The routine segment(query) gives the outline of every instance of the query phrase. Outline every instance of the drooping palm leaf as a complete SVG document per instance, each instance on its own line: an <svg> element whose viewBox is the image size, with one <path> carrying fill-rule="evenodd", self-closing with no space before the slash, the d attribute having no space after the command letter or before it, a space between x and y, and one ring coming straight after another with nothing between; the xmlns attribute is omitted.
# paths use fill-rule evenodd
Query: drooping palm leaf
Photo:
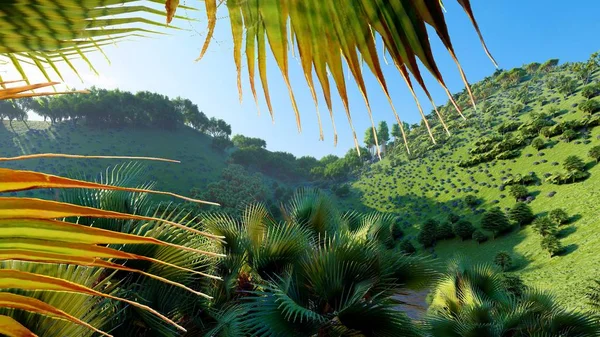
<svg viewBox="0 0 600 337"><path fill-rule="evenodd" d="M241 99L241 71L242 53L246 54L249 78L253 95L256 99L254 83L255 62L258 62L259 74L269 110L273 116L267 84L265 47L268 42L273 56L287 86L298 126L301 131L300 115L289 78L288 51L296 45L303 72L315 103L318 107L313 76L313 70L323 91L327 107L333 117L329 79L328 74L333 78L350 124L352 123L342 62L345 62L364 99L372 123L374 127L366 85L364 80L361 61L365 63L376 78L389 101L397 121L402 129L402 123L394 107L379 60L381 56L376 49L377 44L382 44L416 99L409 75L410 73L431 100L417 63L418 59L445 90L460 114L460 109L452 97L438 68L432 52L426 25L432 26L456 63L474 106L474 99L464 72L456 56L446 24L441 1L403 0L398 1L364 0L350 2L334 0L319 1L315 0L300 1L290 0L228 0L227 4L234 43L234 60L237 69L238 87ZM208 33L200 58L204 55L216 25L217 0L206 0L205 5L208 22ZM469 0L457 0L468 16L480 37L486 52L491 58L474 17ZM447 132L448 130L434 104L435 110ZM176 1L167 1L171 8L176 5ZM356 145L358 150L357 136L353 130ZM423 110L417 102L423 118Z"/></svg>

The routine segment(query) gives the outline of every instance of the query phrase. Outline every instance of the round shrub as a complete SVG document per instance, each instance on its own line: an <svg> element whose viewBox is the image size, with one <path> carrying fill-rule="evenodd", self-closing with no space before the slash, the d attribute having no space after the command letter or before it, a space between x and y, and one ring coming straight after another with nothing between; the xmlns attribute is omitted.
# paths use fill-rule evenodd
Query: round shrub
<svg viewBox="0 0 600 337"><path fill-rule="evenodd" d="M461 238L461 240L467 240L472 238L473 233L475 230L474 226L468 221L463 219L454 224L453 229L455 235Z"/></svg>
<svg viewBox="0 0 600 337"><path fill-rule="evenodd" d="M512 221L516 223L520 226L523 226L531 223L535 218L531 209L528 205L522 202L518 202L512 207L508 213L508 218Z"/></svg>
<svg viewBox="0 0 600 337"><path fill-rule="evenodd" d="M508 219L503 211L500 208L496 207L491 209L484 213L481 222L481 228L488 231L492 232L494 236L505 232L510 229L511 225Z"/></svg>
<svg viewBox="0 0 600 337"><path fill-rule="evenodd" d="M482 243L488 240L488 236L486 235L482 232L478 230L475 230L472 235L472 239L477 242L480 243Z"/></svg>
<svg viewBox="0 0 600 337"><path fill-rule="evenodd" d="M505 271L509 269L512 265L512 258L508 252L502 251L497 253L494 259L494 263L501 268L502 271Z"/></svg>
<svg viewBox="0 0 600 337"><path fill-rule="evenodd" d="M551 211L550 211L548 215L551 220L560 225L561 225L565 224L569 222L569 217L567 213L562 209L558 208Z"/></svg>

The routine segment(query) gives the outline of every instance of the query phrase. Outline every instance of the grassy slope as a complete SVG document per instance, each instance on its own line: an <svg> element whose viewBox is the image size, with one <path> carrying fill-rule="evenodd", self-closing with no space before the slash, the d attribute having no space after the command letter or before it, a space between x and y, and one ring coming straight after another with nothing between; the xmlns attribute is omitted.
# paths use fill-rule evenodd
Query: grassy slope
<svg viewBox="0 0 600 337"><path fill-rule="evenodd" d="M74 126L69 122L52 125L48 123L31 121L26 124L14 121L12 129L7 121L0 123L0 156L13 156L32 153L60 153L90 155L119 155L160 157L180 160L181 164L157 162L144 162L147 168L147 178L157 182L156 188L187 195L192 187L202 187L212 181L218 180L221 171L225 164L225 156L214 151L210 146L211 138L186 127L174 132L170 131L139 129L95 129L80 125ZM84 172L95 175L108 167L126 160L78 159L36 159L24 161L3 163L3 167L33 170L54 174L77 173Z"/></svg>
<svg viewBox="0 0 600 337"><path fill-rule="evenodd" d="M537 215L559 207L564 208L574 219L573 224L563 230L562 244L567 247L567 254L561 257L549 258L548 254L540 249L540 238L530 227L480 245L472 241L462 242L457 239L439 243L435 248L435 254L444 261L459 254L477 262L492 262L495 254L502 250L510 252L518 259L515 270L527 284L544 289L551 289L563 301L575 307L583 307L585 289L591 278L600 276L600 233L600 220L598 213L600 206L600 165L594 165L587 155L589 148L600 143L600 127L593 128L589 144L564 143L554 139L552 148L544 149L545 156L540 156L530 145L523 149L519 158L481 164L468 169L458 167L455 162L468 156L469 145L483 133L488 132L480 126L466 127L453 136L461 140L457 148L451 149L446 146L433 152L430 157L411 161L398 167L390 167L390 161L385 159L376 165L381 167L381 173L374 169L353 184L361 193L361 203L383 211L395 212L404 217L408 235L417 234L419 224L428 218L446 219L447 214L451 211L468 218L477 224L480 216L476 211L453 204L453 200L458 200L469 194L474 194L483 200L480 210L495 205L503 208L512 206L515 202L506 189L503 193L496 187L507 174L535 172L542 181L541 186L529 186L529 192L537 198L529 204ZM565 185L554 185L544 182L543 173L562 170L563 159L572 154L577 155L589 162L591 177L583 182ZM571 105L584 99L579 92L565 100L561 95L544 88L540 96L546 99L559 98L558 107L566 111L557 121L581 118L581 113ZM511 103L506 93L499 93L489 98L493 102L503 104L507 113ZM533 111L545 111L538 100L529 104ZM469 186L479 193L456 191ZM527 112L518 117L523 121L530 118ZM553 198L547 195L552 191L557 192ZM551 162L559 162L562 166L552 166ZM544 159L549 162L534 165ZM489 188L480 184L490 184ZM493 204L494 199L500 203Z"/></svg>

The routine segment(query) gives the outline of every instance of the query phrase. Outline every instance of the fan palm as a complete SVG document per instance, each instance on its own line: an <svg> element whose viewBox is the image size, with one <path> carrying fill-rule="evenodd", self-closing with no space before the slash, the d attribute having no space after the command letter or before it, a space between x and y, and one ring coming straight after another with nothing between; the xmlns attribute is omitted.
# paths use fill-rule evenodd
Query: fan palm
<svg viewBox="0 0 600 337"><path fill-rule="evenodd" d="M398 303L391 297L402 289L423 286L434 274L428 261L419 257L408 257L398 252L385 250L384 241L378 234L382 227L389 228L388 218L381 215L355 213L342 215L323 194L315 191L305 191L298 194L284 207L284 222L275 222L262 205L248 206L241 220L216 214L206 216L205 223L212 232L225 237L223 252L227 252L229 258L220 260L221 270L230 272L221 288L215 290L214 298L222 298L221 307L214 306L216 325L208 335L232 336L231 331L243 331L245 335L276 336L358 335L371 336L417 336L421 334L407 316L397 310Z"/></svg>
<svg viewBox="0 0 600 337"><path fill-rule="evenodd" d="M372 74L376 77L389 101L406 143L403 124L395 110L380 62L386 52L415 97L420 114L424 117L423 109L416 99L410 74L426 93L446 131L450 133L429 93L417 65L419 60L445 90L460 115L461 110L449 91L433 56L426 26L432 27L457 65L474 106L475 102L463 70L456 56L446 24L441 1L406 0L391 2L379 0L360 0L350 4L337 0L318 1L268 0L227 0L226 5L232 32L234 60L237 71L238 87L241 100L242 54L245 54L248 76L253 97L258 102L254 80L257 69L269 111L273 115L266 73L267 44L287 86L298 126L301 131L300 115L288 75L288 50L296 51L318 112L318 101L313 71L321 88L333 125L335 142L337 137L333 115L331 85L335 86L344 106L349 123L353 130L344 71L344 62L363 96L373 125L369 101L361 63L365 63ZM27 1L11 0L3 4L0 19L3 43L0 47L0 55L19 72L24 79L28 78L25 64L38 69L50 83L49 68L62 79L59 64L63 62L77 73L77 69L71 61L75 58L82 58L91 66L86 54L100 49L105 45L133 37L146 36L161 32L166 25L159 17L166 15L167 22L171 22L177 9L183 7L178 0L165 0L166 14L153 6L160 0L140 2L132 0L58 1ZM199 58L207 51L216 26L218 5L224 1L204 0L208 26L208 33ZM472 10L469 0L457 0L473 24L488 54ZM383 48L383 53L376 51L379 43ZM323 139L323 133L319 116L319 127ZM358 141L354 132L355 143L358 150Z"/></svg>
<svg viewBox="0 0 600 337"><path fill-rule="evenodd" d="M591 314L563 309L552 295L533 289L527 289L518 297L508 292L503 284L501 275L490 266L484 265L469 266L461 261L453 261L447 273L440 280L435 290L426 326L431 336L440 337L452 336L459 337L474 336L485 337L568 336L600 336L600 327Z"/></svg>

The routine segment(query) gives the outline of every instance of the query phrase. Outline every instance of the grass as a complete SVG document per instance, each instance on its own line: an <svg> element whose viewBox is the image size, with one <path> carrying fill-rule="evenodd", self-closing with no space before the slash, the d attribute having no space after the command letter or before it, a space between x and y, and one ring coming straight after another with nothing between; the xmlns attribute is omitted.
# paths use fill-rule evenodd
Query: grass
<svg viewBox="0 0 600 337"><path fill-rule="evenodd" d="M404 223L406 234L415 239L421 223L430 217L445 221L450 211L469 219L477 226L482 210L495 206L503 208L512 207L516 201L509 194L508 187L502 192L496 185L502 184L502 178L512 175L535 172L542 184L528 186L529 193L536 197L530 204L535 214L542 215L556 208L564 208L572 218L572 223L563 227L561 242L568 250L561 256L550 258L547 252L541 250L539 237L530 226L479 245L471 240L463 242L458 239L437 243L433 253L443 261L461 255L474 262L492 263L496 253L500 251L510 252L516 262L513 270L529 285L554 292L560 300L574 308L585 308L584 293L591 280L600 276L600 220L598 213L600 202L600 165L596 165L587 155L590 147L600 144L600 126L592 129L588 138L592 143L562 142L556 137L551 140L551 148L542 149L543 157L529 145L522 149L519 158L483 163L471 168L459 168L457 162L468 157L468 151L474 141L489 132L493 128L476 125L454 130L458 147L445 146L431 152L427 157L410 161L405 160L401 165L392 167L389 157L374 165L352 185L357 192L347 204L357 208L359 203L383 211L397 213ZM564 185L554 185L544 181L544 174L562 170L562 163L568 155L576 155L587 161L591 177L582 182ZM540 87L541 92L537 97L547 100L561 99L555 104L566 113L554 120L560 121L581 118L583 114L571 105L585 100L578 92L566 99L561 95ZM512 101L502 89L487 100L504 106L494 124L507 117ZM529 104L531 111L520 114L519 121L528 121L531 113L547 110L547 105L542 107L541 99ZM473 194L483 202L475 209L466 208L461 201L467 194ZM482 113L468 110L469 118L476 123L483 120ZM553 197L548 196L550 192L557 192Z"/></svg>
<svg viewBox="0 0 600 337"><path fill-rule="evenodd" d="M6 157L34 153L59 153L89 155L114 155L159 157L180 160L181 164L157 162L144 162L147 178L157 183L156 188L181 194L188 195L192 187L202 188L212 181L218 180L221 171L225 164L226 157L221 153L215 152L211 147L211 138L190 128L183 127L176 131L140 129L97 129L65 122L52 125L42 121L13 122L12 126L5 120L0 126L0 156ZM35 159L23 161L3 163L3 167L28 170L35 170L52 174L80 174L95 175L103 171L109 166L124 162L123 160L83 159ZM30 191L25 193L31 196L39 196ZM47 190L43 195L52 195Z"/></svg>

